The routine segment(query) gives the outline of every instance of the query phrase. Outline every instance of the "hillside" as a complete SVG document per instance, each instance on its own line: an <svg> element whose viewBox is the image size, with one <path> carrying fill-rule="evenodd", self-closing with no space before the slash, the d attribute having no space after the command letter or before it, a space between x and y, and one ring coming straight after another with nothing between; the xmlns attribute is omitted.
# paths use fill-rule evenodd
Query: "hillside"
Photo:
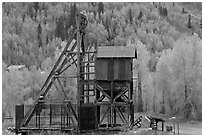
<svg viewBox="0 0 204 137"><path fill-rule="evenodd" d="M161 113L166 113L170 115L181 114L190 119L198 120L202 120L202 99L201 95L202 91L202 26L201 22L202 12L202 3L118 3L104 3L100 2L80 3L47 3L43 2L21 3L14 3L4 2L2 5L2 65L3 70L2 79L2 91L3 101L2 105L3 115L14 115L13 109L16 104L32 102L39 91L42 84L55 62L60 52L62 42L69 40L75 26L75 18L76 12L85 12L88 18L89 23L86 29L86 46L94 45L103 46L124 46L133 45L137 47L138 51L138 60L134 61L134 75L138 77L138 81L135 90L135 97L134 102L136 111L153 111ZM72 80L66 82L71 92L69 97L74 100L76 93L76 81ZM25 65L25 69L21 71L8 71L7 66ZM50 98L56 96L56 94L52 94ZM73 68L69 73L75 72Z"/></svg>

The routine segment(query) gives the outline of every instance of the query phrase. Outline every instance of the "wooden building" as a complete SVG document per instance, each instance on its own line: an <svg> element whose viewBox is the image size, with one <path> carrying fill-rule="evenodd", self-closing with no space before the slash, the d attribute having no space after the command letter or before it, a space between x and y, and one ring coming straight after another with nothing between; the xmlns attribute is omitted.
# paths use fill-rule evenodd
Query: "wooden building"
<svg viewBox="0 0 204 137"><path fill-rule="evenodd" d="M95 73L97 86L96 87L97 90L96 95L97 114L98 118L99 125L102 124L103 119L101 119L101 108L102 106L106 106L107 110L107 114L108 112L109 114L108 122L111 127L118 123L116 121L117 113L121 118L124 124L131 124L129 123L128 122L128 118L131 114L132 120L133 120L134 113L132 101L133 87L133 77L132 68L133 58L136 58L137 54L136 52L136 48L132 46L108 46L106 47L98 47L97 57L95 67ZM122 111L122 107L129 111L129 115L126 119L124 119L125 115Z"/></svg>

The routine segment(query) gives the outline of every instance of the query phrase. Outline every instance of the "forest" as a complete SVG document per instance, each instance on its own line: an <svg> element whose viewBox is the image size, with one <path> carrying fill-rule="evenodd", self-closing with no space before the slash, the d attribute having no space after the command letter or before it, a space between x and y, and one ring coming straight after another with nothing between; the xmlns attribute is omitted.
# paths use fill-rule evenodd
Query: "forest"
<svg viewBox="0 0 204 137"><path fill-rule="evenodd" d="M141 3L137 2L133 3L127 2L97 2L61 3L55 2L51 3L43 2L4 2L2 5L2 116L12 116L15 114L14 109L16 104L31 104L35 98L52 68L63 48L61 43L69 40L72 35L73 29L76 27L75 16L77 12L84 12L88 19L88 25L86 28L85 45L88 47L92 45L103 46L137 46L138 59L134 60L133 73L137 80L134 85L134 98L135 112L152 112L170 115L181 115L187 119L198 120L202 120L202 3L179 3L175 2L163 3L157 2ZM76 80L68 80L66 83L71 100L76 100ZM53 99L60 98L60 93L50 92L48 98ZM22 70L13 70L7 69L11 66L17 66L20 65L26 65ZM68 73L75 73L75 69L73 68Z"/></svg>

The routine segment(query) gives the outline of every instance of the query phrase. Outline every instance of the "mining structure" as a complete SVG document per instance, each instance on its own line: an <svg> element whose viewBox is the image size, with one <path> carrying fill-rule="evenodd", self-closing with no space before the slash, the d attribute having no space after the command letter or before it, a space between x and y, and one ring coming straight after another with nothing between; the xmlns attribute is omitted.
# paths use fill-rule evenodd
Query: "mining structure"
<svg viewBox="0 0 204 137"><path fill-rule="evenodd" d="M137 56L136 48L132 46L106 46L94 45L87 47L85 45L85 29L88 23L86 16L81 13L77 14L76 22L77 26L70 40L66 45L57 60L35 100L31 106L19 105L16 106L16 114L15 129L16 133L26 133L34 131L56 130L65 131L77 131L77 133L89 131L124 129L130 128L134 122L133 90L133 70L132 72L133 61ZM63 82L64 79L70 79L72 78L77 80L77 97L76 102L70 99L68 92ZM55 101L51 102L47 101L47 93L55 86L56 92L63 92L63 101ZM71 66L76 66L77 74L68 76L63 74L69 70Z"/></svg>

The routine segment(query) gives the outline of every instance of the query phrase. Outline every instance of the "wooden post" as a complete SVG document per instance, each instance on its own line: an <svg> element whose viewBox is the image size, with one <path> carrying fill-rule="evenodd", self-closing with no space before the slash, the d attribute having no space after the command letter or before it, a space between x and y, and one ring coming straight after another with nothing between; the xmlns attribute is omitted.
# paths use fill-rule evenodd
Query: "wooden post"
<svg viewBox="0 0 204 137"><path fill-rule="evenodd" d="M36 127L38 127L37 124L37 119L38 121L37 115L37 111L36 113Z"/></svg>
<svg viewBox="0 0 204 137"><path fill-rule="evenodd" d="M130 121L131 129L134 123L134 106L132 101L130 104Z"/></svg>
<svg viewBox="0 0 204 137"><path fill-rule="evenodd" d="M50 103L50 128L52 124L52 105Z"/></svg>
<svg viewBox="0 0 204 137"><path fill-rule="evenodd" d="M68 122L69 128L71 126L70 122L71 122L70 116L71 118L70 112L70 108L69 106L68 113Z"/></svg>
<svg viewBox="0 0 204 137"><path fill-rule="evenodd" d="M164 131L164 122L162 122L162 131Z"/></svg>
<svg viewBox="0 0 204 137"><path fill-rule="evenodd" d="M155 129L155 135L157 135L157 129Z"/></svg>
<svg viewBox="0 0 204 137"><path fill-rule="evenodd" d="M63 122L62 117L62 105L60 105L61 111L61 115L60 113L61 119L61 131L62 129L62 120Z"/></svg>
<svg viewBox="0 0 204 137"><path fill-rule="evenodd" d="M69 111L70 109L68 105L67 116L66 114L67 118L67 127L69 127Z"/></svg>
<svg viewBox="0 0 204 137"><path fill-rule="evenodd" d="M15 122L16 134L18 134L18 129L20 128L20 124L21 124L24 118L24 105L16 105L15 108Z"/></svg>
<svg viewBox="0 0 204 137"><path fill-rule="evenodd" d="M87 89L87 103L89 103L89 89L90 87L88 83L86 87ZM87 72L88 73L90 73L90 68L88 67L86 68ZM87 78L89 81L90 77L90 75L91 74L87 74ZM90 57L89 53L89 51L87 55L88 55L88 61L90 61L90 59L89 55ZM89 66L90 64L91 63L86 64Z"/></svg>
<svg viewBox="0 0 204 137"><path fill-rule="evenodd" d="M116 113L115 106L113 110L114 114L114 124L116 124Z"/></svg>
<svg viewBox="0 0 204 137"><path fill-rule="evenodd" d="M111 109L109 108L108 117L108 129L110 124L110 119ZM111 106L107 106L109 107L110 107Z"/></svg>
<svg viewBox="0 0 204 137"><path fill-rule="evenodd" d="M131 103L130 104L130 122L132 126L134 122L134 110L133 97L133 79L129 84L129 90L130 96L129 94L129 99Z"/></svg>
<svg viewBox="0 0 204 137"><path fill-rule="evenodd" d="M110 114L111 120L110 118L111 122L111 128L113 128L113 104L111 104L111 116Z"/></svg>
<svg viewBox="0 0 204 137"><path fill-rule="evenodd" d="M80 14L78 14L76 19L77 31L77 101L78 117L78 126L80 129L80 107L81 105L80 106L81 102L80 103L81 90L80 75L80 25L79 27L80 23L79 22Z"/></svg>
<svg viewBox="0 0 204 137"><path fill-rule="evenodd" d="M66 114L65 112L66 110L65 111L66 107L64 105L63 114L63 128L65 128L66 122L65 123L66 117L65 113Z"/></svg>
<svg viewBox="0 0 204 137"><path fill-rule="evenodd" d="M39 123L38 121L39 127L40 130L40 111L39 113L38 119Z"/></svg>
<svg viewBox="0 0 204 137"><path fill-rule="evenodd" d="M178 136L179 134L179 123L177 123L178 131Z"/></svg>
<svg viewBox="0 0 204 137"><path fill-rule="evenodd" d="M114 93L113 95L114 88L113 90L114 87L113 84L113 81L111 81L111 104L113 101L114 96L113 98Z"/></svg>
<svg viewBox="0 0 204 137"><path fill-rule="evenodd" d="M114 92L113 94L114 90L114 83L115 82L111 81L111 104L110 108L111 106L110 111L110 122L112 129L113 127L113 105L112 102L113 104Z"/></svg>

